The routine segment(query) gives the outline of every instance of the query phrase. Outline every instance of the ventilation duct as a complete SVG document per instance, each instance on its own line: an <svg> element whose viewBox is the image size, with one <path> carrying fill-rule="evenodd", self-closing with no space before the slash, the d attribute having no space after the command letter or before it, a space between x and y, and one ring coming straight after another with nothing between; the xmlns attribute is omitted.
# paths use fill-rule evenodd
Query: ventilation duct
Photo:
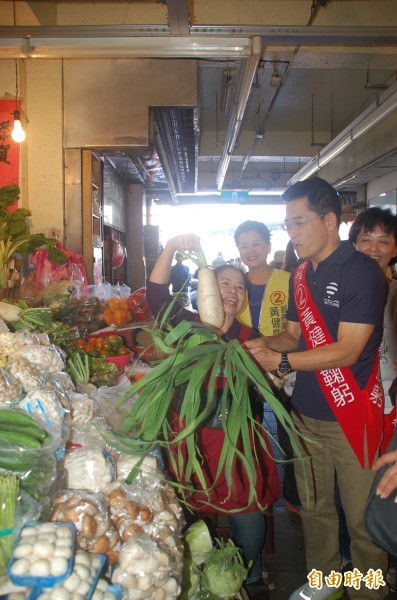
<svg viewBox="0 0 397 600"><path fill-rule="evenodd" d="M197 184L198 146L198 126L197 107L174 107L170 108L152 108L154 128L154 144L168 182L173 199L176 200L175 195L179 193L195 193Z"/></svg>

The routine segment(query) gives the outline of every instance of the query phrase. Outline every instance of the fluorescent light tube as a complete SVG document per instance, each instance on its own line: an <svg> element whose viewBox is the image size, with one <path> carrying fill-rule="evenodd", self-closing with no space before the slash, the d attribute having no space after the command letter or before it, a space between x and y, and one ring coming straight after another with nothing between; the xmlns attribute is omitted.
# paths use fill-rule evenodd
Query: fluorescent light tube
<svg viewBox="0 0 397 600"><path fill-rule="evenodd" d="M250 57L243 62L240 66L239 78L231 116L228 127L222 155L220 162L216 179L216 183L218 190L222 189L226 174L237 139L249 96L252 86L262 49L262 42L261 37L255 36L252 40L252 49Z"/></svg>
<svg viewBox="0 0 397 600"><path fill-rule="evenodd" d="M382 120L397 109L397 83L395 83L374 103L347 127L316 156L297 172L289 181L290 185L302 180L307 179L322 167L337 156L348 146L354 141L366 133L378 124Z"/></svg>
<svg viewBox="0 0 397 600"><path fill-rule="evenodd" d="M335 138L327 147L327 152L320 151L318 158L318 168L322 167L329 162L343 151L351 142L351 136L347 135L341 139Z"/></svg>
<svg viewBox="0 0 397 600"><path fill-rule="evenodd" d="M191 36L160 37L88 38L30 38L30 44L31 48L29 56L33 58L90 58L113 57L150 57L204 58L208 57L231 58L240 58L249 56L251 49L251 40L247 38L240 39L212 37L204 38L195 38Z"/></svg>

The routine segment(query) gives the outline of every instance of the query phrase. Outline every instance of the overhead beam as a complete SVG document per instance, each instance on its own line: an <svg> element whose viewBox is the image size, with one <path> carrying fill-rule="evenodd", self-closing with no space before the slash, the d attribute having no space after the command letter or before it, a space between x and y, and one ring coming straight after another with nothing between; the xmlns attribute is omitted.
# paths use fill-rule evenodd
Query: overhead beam
<svg viewBox="0 0 397 600"><path fill-rule="evenodd" d="M189 35L189 23L188 0L167 0L168 19L169 23L170 31L171 35Z"/></svg>
<svg viewBox="0 0 397 600"><path fill-rule="evenodd" d="M356 27L346 26L304 26L300 27L292 26L246 26L236 25L216 26L194 25L189 28L190 37L220 37L241 38L258 36L262 37L262 43L266 45L347 46L397 46L397 27L360 26ZM28 38L32 37L87 38L144 37L149 36L168 37L173 34L169 26L160 24L156 25L92 25L26 26L0 26L0 38Z"/></svg>

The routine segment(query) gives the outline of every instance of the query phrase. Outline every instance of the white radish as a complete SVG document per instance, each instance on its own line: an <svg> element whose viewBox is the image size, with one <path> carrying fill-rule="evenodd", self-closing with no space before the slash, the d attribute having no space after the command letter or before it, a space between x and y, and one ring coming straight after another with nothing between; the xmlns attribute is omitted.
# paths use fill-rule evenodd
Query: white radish
<svg viewBox="0 0 397 600"><path fill-rule="evenodd" d="M10 303L0 301L0 317L4 322L9 323L15 322L19 321L19 316L22 311L23 310L19 307Z"/></svg>
<svg viewBox="0 0 397 600"><path fill-rule="evenodd" d="M212 268L206 266L199 268L198 276L197 295L197 303L200 320L205 325L209 325L219 329L222 325L225 317L223 307L222 299L214 272Z"/></svg>

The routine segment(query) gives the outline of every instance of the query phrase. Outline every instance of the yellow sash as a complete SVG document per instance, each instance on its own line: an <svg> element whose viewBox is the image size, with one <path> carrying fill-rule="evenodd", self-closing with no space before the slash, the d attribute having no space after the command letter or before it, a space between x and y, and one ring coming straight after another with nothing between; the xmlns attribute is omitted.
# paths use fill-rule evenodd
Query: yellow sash
<svg viewBox="0 0 397 600"><path fill-rule="evenodd" d="M286 323L286 313L288 304L289 282L290 273L277 269L273 269L265 288L265 292L261 308L259 323L259 330L263 335L268 336L276 335L285 329ZM246 293L245 301L242 309L238 315L238 319L244 324L252 327L252 323L248 298L248 293Z"/></svg>

